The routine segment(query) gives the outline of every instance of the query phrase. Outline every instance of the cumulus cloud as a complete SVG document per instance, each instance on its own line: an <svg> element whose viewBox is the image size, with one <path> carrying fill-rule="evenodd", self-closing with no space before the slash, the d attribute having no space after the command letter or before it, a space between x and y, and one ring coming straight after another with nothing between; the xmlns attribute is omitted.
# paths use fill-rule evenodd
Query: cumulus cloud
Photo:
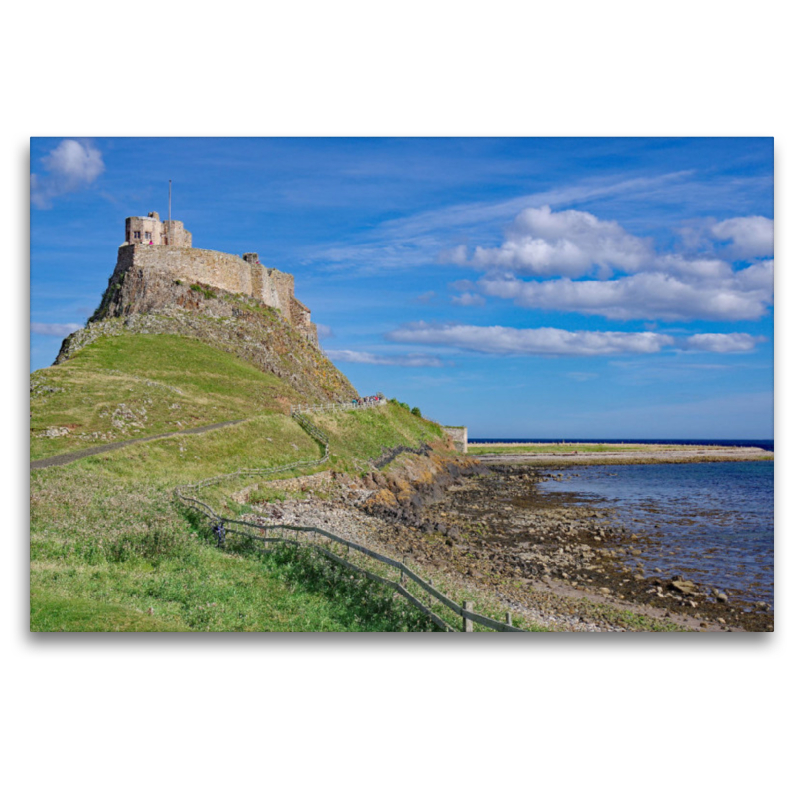
<svg viewBox="0 0 800 800"><path fill-rule="evenodd" d="M89 144L66 138L42 160L46 175L31 174L31 202L38 208L50 208L54 198L83 188L93 183L105 168L100 150Z"/></svg>
<svg viewBox="0 0 800 800"><path fill-rule="evenodd" d="M772 297L774 282L774 260L765 260L744 269L740 270L735 273L737 283L745 289L762 290L769 293L770 298Z"/></svg>
<svg viewBox="0 0 800 800"><path fill-rule="evenodd" d="M32 322L30 328L32 333L36 334L61 337L65 337L73 332L82 328L82 325L73 323L62 324L44 323L38 323Z"/></svg>
<svg viewBox="0 0 800 800"><path fill-rule="evenodd" d="M642 273L608 281L563 279L538 282L520 280L516 278L486 278L478 282L481 289L487 295L512 300L519 306L602 315L610 319L656 319L757 320L767 313L773 295L770 266L739 271L719 280L691 280L662 273Z"/></svg>
<svg viewBox="0 0 800 800"><path fill-rule="evenodd" d="M475 293L465 292L456 296L451 296L451 301L454 305L466 307L469 306L484 306L486 301L484 297Z"/></svg>
<svg viewBox="0 0 800 800"><path fill-rule="evenodd" d="M320 323L316 323L317 332L320 339L326 339L333 338L334 334L332 329L330 326Z"/></svg>
<svg viewBox="0 0 800 800"><path fill-rule="evenodd" d="M664 319L755 320L766 315L773 300L773 262L769 259L735 271L726 256L752 258L772 252L773 222L763 217L744 217L704 224L704 229L721 248L721 254L656 253L649 240L628 234L618 222L600 219L589 213L572 210L554 211L548 206L522 210L510 227L501 246L492 248L476 247L472 255L464 245L450 252L452 262L484 270L486 274L474 286L464 286L463 305L474 296L476 288L485 295L508 299L526 307L602 315L611 319Z"/></svg>
<svg viewBox="0 0 800 800"><path fill-rule="evenodd" d="M627 353L640 354L654 354L665 348L723 353L751 351L764 338L745 334L699 334L688 337L679 337L651 332L575 331L545 327L541 328L519 329L500 326L477 326L458 324L434 324L418 322L393 331L386 336L391 341L412 344L453 347L469 351L499 355L597 356ZM593 373L569 373L577 380L592 378Z"/></svg>
<svg viewBox="0 0 800 800"><path fill-rule="evenodd" d="M713 225L711 229L712 235L717 239L724 242L730 242L729 251L732 257L742 259L769 256L773 254L774 246L774 221L761 216L748 216L728 219Z"/></svg>
<svg viewBox="0 0 800 800"><path fill-rule="evenodd" d="M640 268L651 255L651 248L648 241L629 234L616 221L604 221L589 213L573 210L555 212L547 205L537 208L527 208L519 214L507 232L504 243L496 248L476 247L471 258L465 245L455 249L451 255L454 263L467 264L484 269L499 268L530 276L547 276L558 275L576 277L589 273L596 267L634 271Z"/></svg>
<svg viewBox="0 0 800 800"><path fill-rule="evenodd" d="M720 353L746 352L754 349L756 344L767 340L762 336L755 337L748 334L738 333L728 334L707 333L693 335L685 339L682 344L686 349Z"/></svg>
<svg viewBox="0 0 800 800"><path fill-rule="evenodd" d="M444 367L443 362L438 357L421 354L393 355L381 355L362 351L342 350L327 350L326 354L331 360L341 362L388 366L415 367Z"/></svg>

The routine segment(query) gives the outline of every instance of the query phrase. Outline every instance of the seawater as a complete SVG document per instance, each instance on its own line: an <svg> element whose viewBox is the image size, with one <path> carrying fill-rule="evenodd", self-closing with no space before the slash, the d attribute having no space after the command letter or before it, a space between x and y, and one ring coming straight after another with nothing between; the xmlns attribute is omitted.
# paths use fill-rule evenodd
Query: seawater
<svg viewBox="0 0 800 800"><path fill-rule="evenodd" d="M774 590L774 462L764 461L569 467L563 469L564 481L538 484L540 491L577 493L577 500L614 507L621 522L631 531L646 537L642 555L630 560L643 563L648 575L658 566L669 578L676 572L708 586L719 588L747 602L764 601L772 605Z"/></svg>

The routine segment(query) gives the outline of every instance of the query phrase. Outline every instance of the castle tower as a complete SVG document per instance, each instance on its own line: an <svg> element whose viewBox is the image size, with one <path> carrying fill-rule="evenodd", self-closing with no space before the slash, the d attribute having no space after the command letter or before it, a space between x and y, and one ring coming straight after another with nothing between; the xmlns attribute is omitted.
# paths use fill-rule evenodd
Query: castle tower
<svg viewBox="0 0 800 800"><path fill-rule="evenodd" d="M173 220L161 222L158 212L150 212L146 217L140 216L128 217L125 222L125 244L166 245L180 247L192 247L192 237L190 232L185 229L181 221Z"/></svg>

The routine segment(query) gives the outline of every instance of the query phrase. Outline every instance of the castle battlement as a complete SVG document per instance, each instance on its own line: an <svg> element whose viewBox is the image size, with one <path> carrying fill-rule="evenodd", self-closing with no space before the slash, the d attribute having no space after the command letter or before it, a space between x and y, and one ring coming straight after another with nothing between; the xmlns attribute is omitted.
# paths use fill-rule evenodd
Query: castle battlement
<svg viewBox="0 0 800 800"><path fill-rule="evenodd" d="M147 278L160 279L169 283L202 284L220 289L228 293L245 295L258 299L267 306L278 309L287 321L314 344L318 344L316 327L311 321L309 309L294 297L294 276L262 265L257 253L245 253L243 257L222 252L192 247L192 235L176 220L162 222L157 212L152 212L146 217L128 217L125 222L125 243L119 248L117 264L109 287L126 282L128 275L137 284ZM111 313L123 313L123 306L109 299Z"/></svg>
<svg viewBox="0 0 800 800"><path fill-rule="evenodd" d="M192 247L192 234L185 229L181 221L173 220L161 221L158 212L150 212L147 217L139 216L127 218L125 222L125 244L134 244L163 245L183 247Z"/></svg>

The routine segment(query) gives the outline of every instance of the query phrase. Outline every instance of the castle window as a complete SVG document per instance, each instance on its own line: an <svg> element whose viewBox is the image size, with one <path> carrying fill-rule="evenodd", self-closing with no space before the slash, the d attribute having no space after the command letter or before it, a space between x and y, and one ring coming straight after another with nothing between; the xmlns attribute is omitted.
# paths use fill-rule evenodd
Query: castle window
<svg viewBox="0 0 800 800"><path fill-rule="evenodd" d="M141 232L139 231L135 231L134 234L134 239L140 239L141 237Z"/></svg>

